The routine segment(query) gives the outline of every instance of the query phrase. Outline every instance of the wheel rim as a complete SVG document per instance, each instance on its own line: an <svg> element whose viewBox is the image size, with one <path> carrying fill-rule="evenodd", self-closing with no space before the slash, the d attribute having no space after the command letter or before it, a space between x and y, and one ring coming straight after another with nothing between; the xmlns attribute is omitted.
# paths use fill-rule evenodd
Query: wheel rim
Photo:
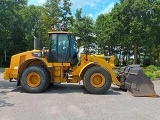
<svg viewBox="0 0 160 120"><path fill-rule="evenodd" d="M91 77L90 81L93 87L94 86L95 88L99 88L102 87L105 83L105 77L100 73L94 73Z"/></svg>
<svg viewBox="0 0 160 120"><path fill-rule="evenodd" d="M36 87L40 85L41 81L41 78L39 74L35 72L33 72L29 74L28 75L26 79L28 86L32 87Z"/></svg>

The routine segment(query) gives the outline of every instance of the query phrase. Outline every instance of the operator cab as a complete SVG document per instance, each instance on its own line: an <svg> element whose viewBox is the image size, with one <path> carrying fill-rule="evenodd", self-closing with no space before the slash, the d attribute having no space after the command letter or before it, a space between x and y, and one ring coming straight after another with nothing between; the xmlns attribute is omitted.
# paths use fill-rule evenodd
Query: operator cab
<svg viewBox="0 0 160 120"><path fill-rule="evenodd" d="M78 63L77 52L76 53L75 37L72 33L68 32L58 31L52 31L54 32L49 32L50 42L49 54L48 59L49 62L54 62L67 63L71 63L71 65L74 65Z"/></svg>

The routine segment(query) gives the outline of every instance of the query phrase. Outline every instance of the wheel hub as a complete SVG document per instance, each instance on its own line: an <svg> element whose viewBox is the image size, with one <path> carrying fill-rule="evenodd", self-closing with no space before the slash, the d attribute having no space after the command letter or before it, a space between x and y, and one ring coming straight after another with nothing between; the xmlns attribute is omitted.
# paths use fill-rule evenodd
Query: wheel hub
<svg viewBox="0 0 160 120"><path fill-rule="evenodd" d="M28 86L33 87L38 87L39 86L41 82L41 78L39 74L35 72L33 72L29 74L28 75L26 79Z"/></svg>
<svg viewBox="0 0 160 120"><path fill-rule="evenodd" d="M93 87L94 86L95 88L99 88L104 86L103 85L105 84L105 77L100 73L94 73L91 77L90 81Z"/></svg>

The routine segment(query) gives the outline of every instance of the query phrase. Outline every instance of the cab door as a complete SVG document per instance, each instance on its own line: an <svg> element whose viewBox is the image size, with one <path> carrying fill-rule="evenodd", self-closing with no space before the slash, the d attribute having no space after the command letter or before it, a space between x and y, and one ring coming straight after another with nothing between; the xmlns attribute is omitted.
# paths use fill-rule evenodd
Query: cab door
<svg viewBox="0 0 160 120"><path fill-rule="evenodd" d="M50 35L50 46L48 60L50 62L68 62L69 60L69 52L70 48L69 47L69 43L68 34L64 33L59 33L55 34L56 33Z"/></svg>

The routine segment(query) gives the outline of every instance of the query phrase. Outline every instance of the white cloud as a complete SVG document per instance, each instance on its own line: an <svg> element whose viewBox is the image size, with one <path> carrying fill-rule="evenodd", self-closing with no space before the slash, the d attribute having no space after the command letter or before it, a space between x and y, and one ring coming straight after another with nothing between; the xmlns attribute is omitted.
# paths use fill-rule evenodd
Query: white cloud
<svg viewBox="0 0 160 120"><path fill-rule="evenodd" d="M76 9L79 8L84 8L83 11L82 9L83 14L85 14L89 15L91 18L96 19L96 18L99 14L103 14L108 13L111 11L114 6L115 3L119 1L117 0L112 0L114 1L110 0L70 0L71 4L72 2L71 10L74 15ZM29 2L29 4L34 4L38 5L37 4L41 5L45 3L48 0L28 0ZM85 9L86 12L87 11L87 13L85 12L85 13L83 12L84 10ZM87 9L88 7L88 11Z"/></svg>
<svg viewBox="0 0 160 120"><path fill-rule="evenodd" d="M88 16L92 18L93 18L93 14L89 14Z"/></svg>
<svg viewBox="0 0 160 120"><path fill-rule="evenodd" d="M85 6L88 6L92 8L97 6L99 2L100 3L104 2L102 1L104 0L70 0L73 5L72 4L72 8L77 9L77 8L81 8ZM29 3L36 3L40 4L40 5L45 3L47 0L29 0ZM105 0L107 1L109 0Z"/></svg>
<svg viewBox="0 0 160 120"><path fill-rule="evenodd" d="M47 1L45 0L38 0L39 5L40 4L43 4Z"/></svg>
<svg viewBox="0 0 160 120"><path fill-rule="evenodd" d="M81 8L88 5L89 6L92 8L97 6L98 4L96 3L99 3L104 0L71 0L72 4L73 4L73 8Z"/></svg>
<svg viewBox="0 0 160 120"><path fill-rule="evenodd" d="M111 2L108 6L106 6L104 10L99 13L101 14L105 14L111 12L111 11L113 8L115 4L115 2Z"/></svg>

